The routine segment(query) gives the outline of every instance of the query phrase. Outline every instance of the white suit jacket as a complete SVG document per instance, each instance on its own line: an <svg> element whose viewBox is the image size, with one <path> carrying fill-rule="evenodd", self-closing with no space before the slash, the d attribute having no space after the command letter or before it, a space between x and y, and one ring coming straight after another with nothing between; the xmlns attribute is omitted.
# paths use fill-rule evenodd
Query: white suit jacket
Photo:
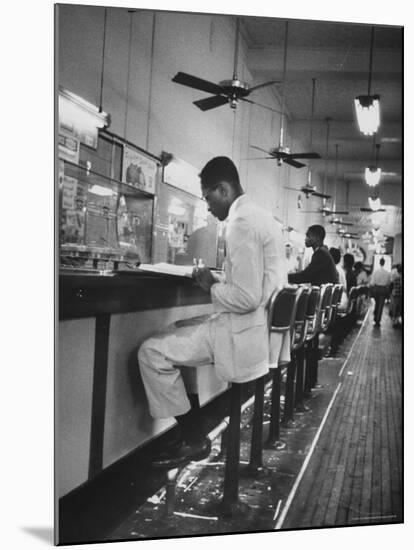
<svg viewBox="0 0 414 550"><path fill-rule="evenodd" d="M266 373L269 367L269 341L266 312L265 308L274 289L281 289L287 282L287 268L282 231L270 213L254 204L246 195L242 195L233 203L229 213L226 232L225 282L217 282L210 288L214 310L218 314L215 319L214 358L217 373L222 379L241 383L254 379Z"/></svg>

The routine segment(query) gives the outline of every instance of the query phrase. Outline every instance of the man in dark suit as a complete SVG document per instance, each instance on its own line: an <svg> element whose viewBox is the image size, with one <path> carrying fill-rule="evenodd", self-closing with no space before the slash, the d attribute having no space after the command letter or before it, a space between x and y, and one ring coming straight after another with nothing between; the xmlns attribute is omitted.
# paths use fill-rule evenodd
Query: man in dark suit
<svg viewBox="0 0 414 550"><path fill-rule="evenodd" d="M328 249L324 244L324 240L326 233L324 227L320 225L311 225L306 232L305 247L312 247L314 251L311 261L305 269L299 272L288 274L288 282L293 284L310 283L319 286L326 283L338 283L338 276L335 264Z"/></svg>

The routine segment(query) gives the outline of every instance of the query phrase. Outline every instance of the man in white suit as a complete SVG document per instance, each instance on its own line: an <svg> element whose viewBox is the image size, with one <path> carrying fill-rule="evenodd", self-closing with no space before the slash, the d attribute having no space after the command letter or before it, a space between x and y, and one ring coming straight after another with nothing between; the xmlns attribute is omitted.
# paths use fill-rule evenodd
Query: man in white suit
<svg viewBox="0 0 414 550"><path fill-rule="evenodd" d="M244 194L235 164L228 157L215 157L207 163L200 174L202 193L210 212L221 221L227 219L226 240L225 278L222 282L207 268L194 269L193 277L202 289L211 294L214 314L188 322L178 322L167 331L145 341L138 352L139 365L152 416L156 418L175 417L181 430L182 438L178 445L168 450L153 461L154 466L173 468L190 460L205 458L210 452L210 442L201 432L194 410L194 396L187 396L180 370L175 365L198 367L213 363L218 377L229 382L246 382L257 378L267 373L269 368L269 341L265 308L271 294L276 289L282 288L287 281L286 261L281 230L270 213L257 206Z"/></svg>

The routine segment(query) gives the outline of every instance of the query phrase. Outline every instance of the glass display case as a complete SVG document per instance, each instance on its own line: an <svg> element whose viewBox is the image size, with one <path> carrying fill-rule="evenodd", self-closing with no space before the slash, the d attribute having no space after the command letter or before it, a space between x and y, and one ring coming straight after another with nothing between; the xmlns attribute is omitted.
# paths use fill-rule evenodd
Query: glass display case
<svg viewBox="0 0 414 550"><path fill-rule="evenodd" d="M154 196L115 179L91 170L89 160L84 166L75 164L67 160L59 159L59 210L60 214L59 233L60 262L61 268L74 268L108 270L136 267L140 262L151 262L152 227Z"/></svg>
<svg viewBox="0 0 414 550"><path fill-rule="evenodd" d="M153 253L153 263L164 262L179 265L192 265L194 259L202 259L205 265L212 267L221 267L218 257L218 224L214 217L208 212L206 202L194 195L165 183L161 182L158 189L154 226Z"/></svg>

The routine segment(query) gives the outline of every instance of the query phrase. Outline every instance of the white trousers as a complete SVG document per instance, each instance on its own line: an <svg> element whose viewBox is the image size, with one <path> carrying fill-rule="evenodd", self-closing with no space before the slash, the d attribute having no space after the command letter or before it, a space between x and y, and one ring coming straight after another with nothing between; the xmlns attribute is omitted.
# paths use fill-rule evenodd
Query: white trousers
<svg viewBox="0 0 414 550"><path fill-rule="evenodd" d="M141 375L148 400L150 413L153 418L168 418L186 413L191 407L186 393L198 393L194 380L186 376L186 385L179 367L200 367L211 365L214 361L213 346L215 326L213 314L193 318L177 322L171 325L163 332L144 341L138 352L138 359Z"/></svg>
<svg viewBox="0 0 414 550"><path fill-rule="evenodd" d="M186 393L198 393L198 389L192 372L186 377L185 367L201 367L214 364L214 350L213 345L216 326L214 319L218 314L212 314L192 318L174 323L163 332L144 341L138 352L138 359L141 375L148 400L150 413L153 418L168 418L186 413L191 407ZM269 368L277 368L279 360L290 361L290 334L288 330L285 334L272 333L270 340L270 349ZM179 367L183 367L182 373Z"/></svg>

